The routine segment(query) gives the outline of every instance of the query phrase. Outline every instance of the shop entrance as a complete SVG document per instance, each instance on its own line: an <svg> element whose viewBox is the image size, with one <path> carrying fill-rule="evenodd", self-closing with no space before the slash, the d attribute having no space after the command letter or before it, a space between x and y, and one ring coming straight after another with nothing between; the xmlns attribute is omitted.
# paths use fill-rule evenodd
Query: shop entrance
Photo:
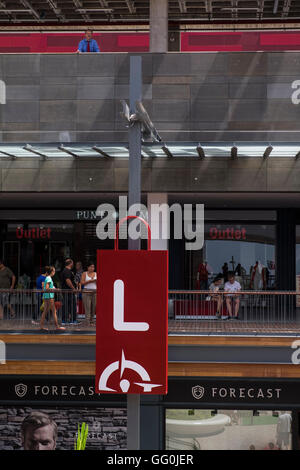
<svg viewBox="0 0 300 470"><path fill-rule="evenodd" d="M68 251L66 241L60 241L48 242L36 241L34 242L30 241L14 242L8 241L3 243L3 257L7 266L13 271L17 278L17 287L26 289L35 287L35 281L38 276L43 270L46 265L52 264L55 266L58 276L63 268L65 256Z"/></svg>
<svg viewBox="0 0 300 470"><path fill-rule="evenodd" d="M2 254L5 263L14 273L17 279L16 286L21 289L28 289L36 287L36 279L47 265L54 265L57 272L56 281L59 281L61 272L64 266L65 258L70 257L72 241L73 224L35 224L25 223L23 224L7 224L5 232L3 233Z"/></svg>

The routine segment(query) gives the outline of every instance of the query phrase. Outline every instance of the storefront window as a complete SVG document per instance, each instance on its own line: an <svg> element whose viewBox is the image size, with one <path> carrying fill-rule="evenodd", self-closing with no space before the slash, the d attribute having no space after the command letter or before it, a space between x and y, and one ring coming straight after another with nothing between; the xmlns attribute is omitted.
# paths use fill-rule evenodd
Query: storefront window
<svg viewBox="0 0 300 470"><path fill-rule="evenodd" d="M66 258L71 257L75 263L79 261L82 263L83 269L86 269L87 263L91 261L96 262L96 257L97 249L112 249L114 245L112 240L101 240L97 237L96 230L97 222L89 220L70 222L56 222L44 220L35 222L29 221L22 221L3 223L0 230L1 241L1 252L0 256L4 259L5 264L13 271L17 278L16 287L23 288L35 288L36 284L36 279L41 273L45 266L53 264L57 272L54 279L56 287L60 287L60 274L64 266L64 262ZM122 244L119 245L123 248Z"/></svg>
<svg viewBox="0 0 300 470"><path fill-rule="evenodd" d="M26 222L22 223L9 223L4 225L1 232L2 242L2 256L6 265L13 271L17 278L17 282L16 287L28 289L35 287L35 282L36 278L42 271L45 265L54 265L58 276L64 265L64 260L71 255L74 228L74 224L66 223L53 223L43 222L35 223Z"/></svg>
<svg viewBox="0 0 300 470"><path fill-rule="evenodd" d="M296 258L295 262L296 268L296 291L300 292L300 225L296 225ZM299 307L300 307L300 296L296 296L296 306Z"/></svg>
<svg viewBox="0 0 300 470"><path fill-rule="evenodd" d="M299 276L300 276L300 225L296 225L296 275Z"/></svg>
<svg viewBox="0 0 300 470"><path fill-rule="evenodd" d="M167 450L186 450L190 449L199 450L291 450L291 442L292 416L290 411L248 410L212 410L190 409L166 409L166 439L165 444Z"/></svg>
<svg viewBox="0 0 300 470"><path fill-rule="evenodd" d="M188 274L188 285L185 286L190 289L207 289L210 282L216 275L221 274L226 282L228 272L234 272L244 290L252 289L256 290L263 289L271 289L275 287L275 258L276 254L275 245L275 235L276 233L275 224L269 224L218 222L205 223L205 240L203 249L196 251L190 251L186 256L186 271ZM206 280L203 274L205 264L208 274ZM203 280L208 282L203 283Z"/></svg>

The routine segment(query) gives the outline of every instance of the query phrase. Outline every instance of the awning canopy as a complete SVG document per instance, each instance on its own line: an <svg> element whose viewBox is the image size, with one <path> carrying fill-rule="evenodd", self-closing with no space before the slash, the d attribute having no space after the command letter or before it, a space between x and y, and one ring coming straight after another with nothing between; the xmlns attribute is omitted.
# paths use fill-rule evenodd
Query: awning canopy
<svg viewBox="0 0 300 470"><path fill-rule="evenodd" d="M142 143L142 158L196 158L200 159L211 158L225 157L233 159L242 158L272 158L279 157L294 158L298 159L300 156L300 142L294 142L290 143L282 142L206 142L201 143L193 142L170 142L166 143ZM128 158L129 154L128 143L108 143L70 143L66 144L56 143L34 143L30 144L14 143L0 143L0 158L10 157L11 159L33 157L39 157L44 159L55 158L89 158L93 157L112 158Z"/></svg>

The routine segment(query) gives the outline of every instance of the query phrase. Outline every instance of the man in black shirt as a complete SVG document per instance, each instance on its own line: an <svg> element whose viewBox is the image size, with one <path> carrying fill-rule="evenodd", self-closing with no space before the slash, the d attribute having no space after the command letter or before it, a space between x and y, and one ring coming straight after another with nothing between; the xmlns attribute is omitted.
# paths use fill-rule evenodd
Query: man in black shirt
<svg viewBox="0 0 300 470"><path fill-rule="evenodd" d="M62 318L62 323L66 323L75 324L77 323L76 313L77 309L76 300L76 295L71 294L71 292L64 292L63 295ZM75 278L74 274L72 270L74 264L72 259L67 259L65 262L65 267L63 271L61 276L62 284L62 289L67 291L71 291L76 293L76 285Z"/></svg>

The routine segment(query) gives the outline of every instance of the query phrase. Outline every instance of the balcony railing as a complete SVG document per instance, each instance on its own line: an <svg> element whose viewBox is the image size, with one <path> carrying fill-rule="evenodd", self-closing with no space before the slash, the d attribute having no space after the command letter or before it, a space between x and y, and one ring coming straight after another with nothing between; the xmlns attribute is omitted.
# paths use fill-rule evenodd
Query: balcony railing
<svg viewBox="0 0 300 470"><path fill-rule="evenodd" d="M208 291L185 291L171 290L169 294L169 333L242 333L250 334L261 333L298 333L300 325L300 297L299 292L289 291L241 291L236 295L231 294L220 291L215 295Z"/></svg>
<svg viewBox="0 0 300 470"><path fill-rule="evenodd" d="M247 334L269 333L284 334L300 334L300 293L293 291L243 291L233 296L221 291L216 294L206 291L170 290L168 304L169 334L224 334L228 333ZM42 290L6 290L0 289L0 331L5 332L23 331L30 332L39 332L43 307ZM58 320L59 324L65 326L67 332L95 333L95 318L86 317L84 310L84 301L90 296L95 295L95 291L86 290L81 293L55 289L54 293ZM52 314L48 312L44 327L50 332L54 331L55 327Z"/></svg>

